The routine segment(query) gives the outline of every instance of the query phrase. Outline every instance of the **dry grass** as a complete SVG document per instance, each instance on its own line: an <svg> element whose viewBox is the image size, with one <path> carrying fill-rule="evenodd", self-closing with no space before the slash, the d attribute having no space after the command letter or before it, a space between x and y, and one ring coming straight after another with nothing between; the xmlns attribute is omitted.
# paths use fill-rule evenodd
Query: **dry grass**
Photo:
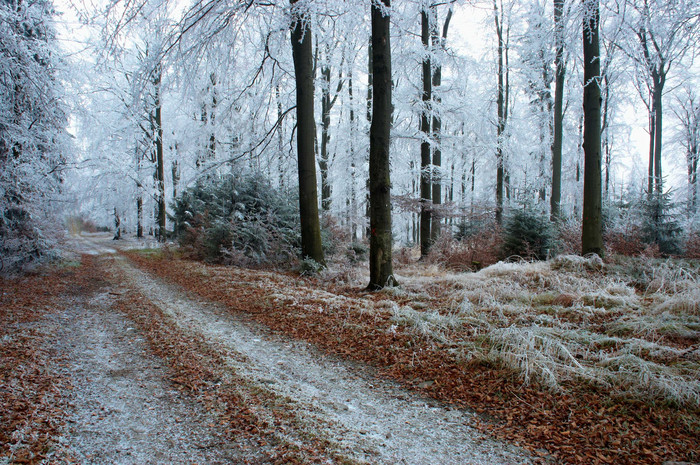
<svg viewBox="0 0 700 465"><path fill-rule="evenodd" d="M405 295L419 294L422 288L442 288L447 309L417 311L413 305L393 308L393 321L441 344L450 343L467 360L481 360L504 365L518 371L526 383L536 382L557 391L566 383L582 381L611 391L614 395L693 408L700 407L700 285L697 270L678 262L639 259L606 267L598 257L562 256L547 262L498 263L474 274L443 274L427 277L414 269L406 269L409 277L402 277Z"/></svg>

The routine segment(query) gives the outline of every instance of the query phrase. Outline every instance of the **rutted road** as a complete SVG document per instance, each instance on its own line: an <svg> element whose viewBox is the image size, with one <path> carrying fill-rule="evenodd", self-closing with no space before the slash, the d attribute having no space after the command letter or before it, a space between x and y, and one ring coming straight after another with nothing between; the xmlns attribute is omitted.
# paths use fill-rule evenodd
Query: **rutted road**
<svg viewBox="0 0 700 465"><path fill-rule="evenodd" d="M306 433L326 439L335 447L335 452L356 460L388 464L505 464L529 463L530 459L524 451L507 444L486 437L472 426L475 419L471 413L446 407L373 376L370 369L332 357L326 357L305 343L272 336L264 329L227 312L218 306L187 295L183 291L152 276L132 265L122 256L112 255L108 258L123 281L120 286L137 291L157 306L177 324L180 330L201 336L224 355L230 368L252 385L284 399ZM83 246L102 252L112 252L105 242L92 239Z"/></svg>

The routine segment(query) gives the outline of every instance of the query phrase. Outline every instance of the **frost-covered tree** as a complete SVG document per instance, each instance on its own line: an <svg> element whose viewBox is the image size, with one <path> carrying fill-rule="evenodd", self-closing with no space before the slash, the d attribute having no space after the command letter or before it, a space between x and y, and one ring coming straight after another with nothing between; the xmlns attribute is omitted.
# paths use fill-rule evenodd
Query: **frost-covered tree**
<svg viewBox="0 0 700 465"><path fill-rule="evenodd" d="M638 90L649 112L649 147L648 192L650 196L653 191L662 192L663 178L662 168L663 98L670 71L688 55L694 55L697 48L697 38L700 31L700 4L694 0L629 0L626 22L629 29L628 40L623 46L627 54L636 63Z"/></svg>
<svg viewBox="0 0 700 465"><path fill-rule="evenodd" d="M1 0L0 5L0 258L4 271L17 270L45 255L49 247L49 237L57 226L50 221L57 208L56 200L61 188L63 170L66 164L65 152L68 145L65 129L67 122L66 110L61 102L62 89L57 77L59 61L52 19L54 12L50 2L43 0L28 2L20 0Z"/></svg>

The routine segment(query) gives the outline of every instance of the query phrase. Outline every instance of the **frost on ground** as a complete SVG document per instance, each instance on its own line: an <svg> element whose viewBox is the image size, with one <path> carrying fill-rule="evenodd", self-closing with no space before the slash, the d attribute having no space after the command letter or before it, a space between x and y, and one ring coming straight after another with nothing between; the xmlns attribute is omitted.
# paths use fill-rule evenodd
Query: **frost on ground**
<svg viewBox="0 0 700 465"><path fill-rule="evenodd" d="M121 258L115 262L126 277L129 287L137 289L154 303L182 329L202 336L225 354L231 369L259 389L273 392L292 410L306 435L319 436L328 441L336 452L356 460L372 463L401 464L436 464L440 463L503 464L530 463L528 455L521 450L486 437L475 429L473 415L462 410L452 409L405 391L390 383L379 380L362 367L322 355L306 344L272 337L267 332L212 305L187 296L174 287L164 284L130 265ZM288 441L299 440L289 435Z"/></svg>
<svg viewBox="0 0 700 465"><path fill-rule="evenodd" d="M213 464L255 462L260 454L251 449L253 444L243 439L236 444L226 440L215 427L215 418L188 396L180 392L168 378L168 367L159 359L150 354L145 340L131 322L112 307L116 296L107 289L91 296L79 295L64 310L53 317L53 323L58 329L59 353L70 361L63 369L74 385L69 396L71 406L67 429L59 442L64 454L80 463L105 464L154 464L163 463L180 464L203 463Z"/></svg>
<svg viewBox="0 0 700 465"><path fill-rule="evenodd" d="M428 286L443 287L451 300L451 311L439 313L430 309L399 308L394 310L395 321L441 343L448 343L466 360L479 359L502 363L519 371L526 382L534 380L557 390L564 381L581 380L605 387L614 393L650 401L660 400L696 409L700 404L700 285L697 271L673 265L669 262L651 263L632 272L621 265L606 270L598 257L589 258L562 256L548 262L524 263L499 263L473 274L444 274L439 278L413 274L403 277L404 293L419 293ZM471 334L465 341L464 332Z"/></svg>

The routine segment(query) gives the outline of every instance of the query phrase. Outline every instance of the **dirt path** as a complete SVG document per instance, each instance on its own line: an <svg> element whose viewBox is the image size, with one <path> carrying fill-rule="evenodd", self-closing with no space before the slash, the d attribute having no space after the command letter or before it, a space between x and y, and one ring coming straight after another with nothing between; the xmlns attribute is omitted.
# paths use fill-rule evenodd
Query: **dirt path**
<svg viewBox="0 0 700 465"><path fill-rule="evenodd" d="M472 426L475 419L471 413L448 408L377 378L367 368L322 355L306 344L271 336L264 329L232 315L215 305L196 299L134 267L120 255L112 255L112 265L124 279L123 287L136 290L157 306L177 324L179 329L202 337L224 355L231 369L255 388L269 392L281 398L296 416L299 427L305 430L301 435L318 436L330 442L336 453L361 461L391 464L505 464L530 463L524 451L484 436ZM95 239L82 245L100 252L111 252L110 247ZM108 367L104 385L94 388L101 390L109 389L110 382L109 373L121 373L119 367ZM127 332L122 332L122 340L113 341L120 344L139 343ZM157 406L163 420L179 416ZM103 294L93 305L104 308L109 299ZM94 318L100 320L114 318L96 312ZM144 361L146 373L157 369ZM202 443L203 439L195 439L190 442L196 447ZM132 436L137 443L144 431ZM137 397L134 402L142 403L144 399ZM143 431L150 430L150 425L144 425ZM96 360L98 367L107 364ZM113 326L123 324L114 320Z"/></svg>
<svg viewBox="0 0 700 465"><path fill-rule="evenodd" d="M255 443L246 437L235 442L225 439L216 428L214 415L207 413L195 399L181 392L169 378L167 365L153 354L135 324L113 307L119 292L100 276L93 276L90 282L73 290L74 295L60 312L53 315L50 324L56 328L57 354L69 362L61 367L63 374L70 378L73 388L69 395L72 415L68 420L68 427L60 442L61 454L84 464L211 464L264 462L262 453L255 450ZM76 249L83 253L108 253L117 251L84 242Z"/></svg>

